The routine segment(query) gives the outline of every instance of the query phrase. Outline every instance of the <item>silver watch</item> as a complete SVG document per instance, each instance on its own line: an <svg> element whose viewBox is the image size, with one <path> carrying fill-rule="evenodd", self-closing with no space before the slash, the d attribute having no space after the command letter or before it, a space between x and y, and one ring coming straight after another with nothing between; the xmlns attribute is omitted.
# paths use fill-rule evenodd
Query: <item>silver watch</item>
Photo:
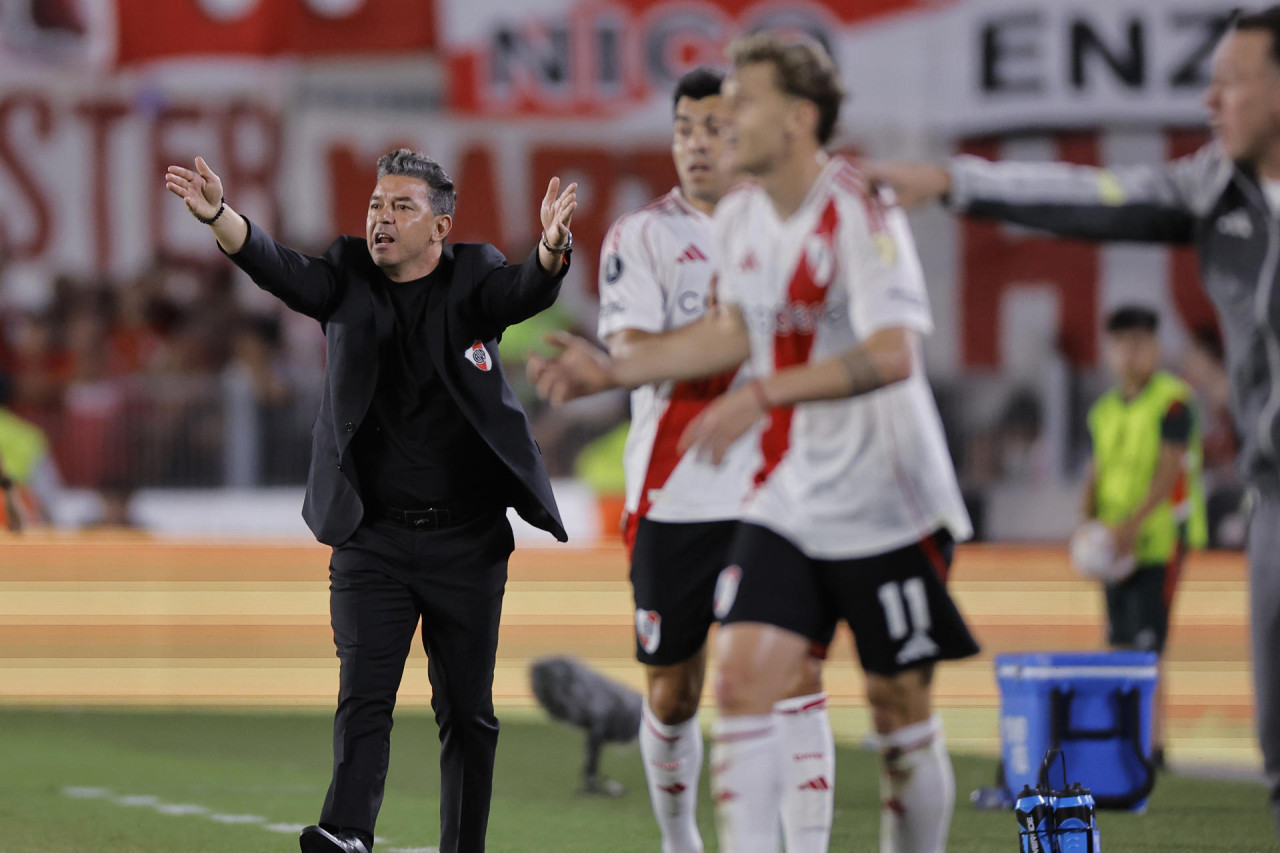
<svg viewBox="0 0 1280 853"><path fill-rule="evenodd" d="M553 255L564 255L571 251L573 243L573 236L571 230L567 234L567 239L565 243L562 247L552 247L547 241L545 232L543 232L541 239L541 246L549 253Z"/></svg>

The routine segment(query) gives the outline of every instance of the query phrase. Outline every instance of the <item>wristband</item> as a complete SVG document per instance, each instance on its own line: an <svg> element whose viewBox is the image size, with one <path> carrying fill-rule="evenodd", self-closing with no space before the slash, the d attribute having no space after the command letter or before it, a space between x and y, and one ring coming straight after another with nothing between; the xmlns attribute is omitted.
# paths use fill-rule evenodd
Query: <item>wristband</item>
<svg viewBox="0 0 1280 853"><path fill-rule="evenodd" d="M193 216L201 223L210 226L217 222L224 212L226 208L225 199L225 195L220 201L219 207L217 211L212 217L207 219L199 216L193 212Z"/></svg>

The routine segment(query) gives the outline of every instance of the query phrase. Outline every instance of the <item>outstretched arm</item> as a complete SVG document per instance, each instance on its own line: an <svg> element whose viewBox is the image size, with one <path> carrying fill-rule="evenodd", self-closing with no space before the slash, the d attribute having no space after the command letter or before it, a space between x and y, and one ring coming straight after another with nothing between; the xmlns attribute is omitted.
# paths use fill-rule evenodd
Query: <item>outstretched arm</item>
<svg viewBox="0 0 1280 853"><path fill-rule="evenodd" d="M192 215L209 227L223 251L261 287L279 298L294 310L320 320L327 318L337 294L337 277L334 270L338 243L332 253L335 257L316 258L283 246L260 229L251 227L247 219L226 204L222 181L201 157L195 157L194 170L174 165L168 167L165 177L166 188L184 201Z"/></svg>
<svg viewBox="0 0 1280 853"><path fill-rule="evenodd" d="M189 212L200 221L209 226L221 248L229 255L234 255L244 246L249 232L247 221L226 203L221 180L202 157L197 156L194 161L194 170L175 165L169 166L165 175L166 188L184 201Z"/></svg>
<svg viewBox="0 0 1280 853"><path fill-rule="evenodd" d="M552 177L541 205L542 229L537 250L520 266L508 266L500 256L495 258L497 265L481 283L475 293L480 309L499 331L529 318L551 306L555 300L568 265L568 254L571 244L570 226L577 206L576 183L570 184L561 191L559 177ZM486 251L499 254L489 246Z"/></svg>
<svg viewBox="0 0 1280 853"><path fill-rule="evenodd" d="M1061 163L993 162L970 156L955 157L945 164L894 162L865 163L863 169L869 181L894 190L900 203L910 206L938 198L958 212L978 217L1001 220L1066 236L1097 240L1185 243L1190 240L1197 212L1206 209L1213 195L1229 177L1230 167L1209 148L1168 164L1132 166L1108 169Z"/></svg>

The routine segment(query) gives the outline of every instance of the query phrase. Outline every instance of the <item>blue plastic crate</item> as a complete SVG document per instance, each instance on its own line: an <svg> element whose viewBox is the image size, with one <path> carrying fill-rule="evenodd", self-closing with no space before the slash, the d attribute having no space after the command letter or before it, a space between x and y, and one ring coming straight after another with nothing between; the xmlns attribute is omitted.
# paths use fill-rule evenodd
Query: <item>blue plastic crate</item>
<svg viewBox="0 0 1280 853"><path fill-rule="evenodd" d="M1073 777L1091 790L1099 807L1143 812L1156 777L1150 760L1152 711L1157 677L1157 655L1153 652L1117 651L1009 654L995 657L995 671L1001 694L1001 742L1006 787L1015 794L1024 785L1037 785L1041 761L1047 749L1058 748L1064 752Z"/></svg>

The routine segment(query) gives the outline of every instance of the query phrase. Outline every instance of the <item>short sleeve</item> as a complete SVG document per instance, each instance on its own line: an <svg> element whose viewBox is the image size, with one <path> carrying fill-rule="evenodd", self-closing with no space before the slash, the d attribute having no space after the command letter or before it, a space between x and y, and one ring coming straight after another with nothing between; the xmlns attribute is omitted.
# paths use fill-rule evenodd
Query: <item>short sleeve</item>
<svg viewBox="0 0 1280 853"><path fill-rule="evenodd" d="M904 327L926 335L931 334L934 326L922 269L905 213L899 207L887 207L870 198L863 205L863 210L851 215L843 237L845 287L849 295L854 332L863 339L885 328Z"/></svg>
<svg viewBox="0 0 1280 853"><path fill-rule="evenodd" d="M599 279L600 305L598 323L598 335L602 340L618 331L631 329L658 334L666 328L666 295L658 279L655 256L645 240L649 219L634 215L625 216L614 223L606 237L600 262Z"/></svg>
<svg viewBox="0 0 1280 853"><path fill-rule="evenodd" d="M1191 409L1184 401L1179 400L1172 402L1161 420L1161 441L1176 444L1185 444L1189 443L1193 429L1193 415Z"/></svg>

